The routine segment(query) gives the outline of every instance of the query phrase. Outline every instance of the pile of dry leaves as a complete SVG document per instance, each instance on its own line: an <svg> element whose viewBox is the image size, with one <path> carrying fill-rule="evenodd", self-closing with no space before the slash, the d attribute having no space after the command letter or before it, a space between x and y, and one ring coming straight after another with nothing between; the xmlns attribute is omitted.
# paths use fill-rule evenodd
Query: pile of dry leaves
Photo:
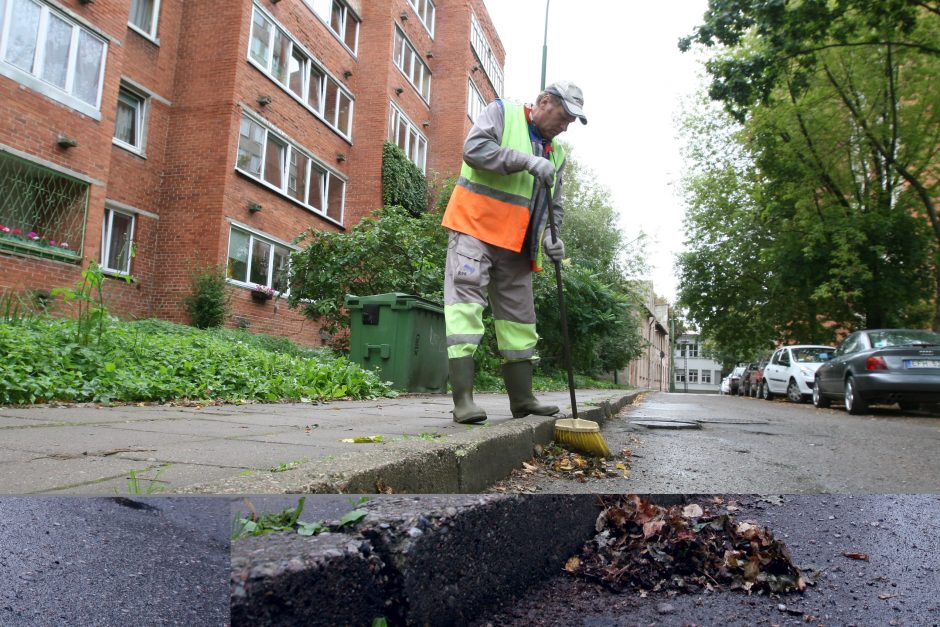
<svg viewBox="0 0 940 627"><path fill-rule="evenodd" d="M735 522L728 513L714 513L697 504L663 508L635 495L605 497L605 508L598 518L595 537L586 544L580 556L570 558L564 568L569 572L599 581L616 591L632 586L651 591L669 590L688 591L725 588L778 593L805 590L806 581L791 559L785 544L775 539L770 531L748 522Z"/></svg>
<svg viewBox="0 0 940 627"><path fill-rule="evenodd" d="M567 449L554 443L541 447L537 447L535 456L523 464L521 469L514 469L509 478L492 487L495 492L523 492L534 491L534 487L529 485L529 481L536 476L542 476L577 481L583 483L591 479L600 479L614 477L629 478L632 451L626 448L610 458L588 456Z"/></svg>

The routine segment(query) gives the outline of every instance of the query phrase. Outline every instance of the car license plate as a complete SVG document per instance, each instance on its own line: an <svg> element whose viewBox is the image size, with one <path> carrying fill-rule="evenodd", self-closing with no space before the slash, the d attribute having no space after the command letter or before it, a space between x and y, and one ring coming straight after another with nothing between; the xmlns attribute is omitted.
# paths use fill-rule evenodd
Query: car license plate
<svg viewBox="0 0 940 627"><path fill-rule="evenodd" d="M940 360L932 359L917 359L915 360L904 360L905 367L910 368L940 368Z"/></svg>

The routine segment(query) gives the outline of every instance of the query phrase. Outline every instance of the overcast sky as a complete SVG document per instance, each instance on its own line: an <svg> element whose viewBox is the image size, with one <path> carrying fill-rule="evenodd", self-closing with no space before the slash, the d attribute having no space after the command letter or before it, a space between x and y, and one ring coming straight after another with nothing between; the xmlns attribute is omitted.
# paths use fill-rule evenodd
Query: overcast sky
<svg viewBox="0 0 940 627"><path fill-rule="evenodd" d="M562 138L573 146L577 160L594 171L599 182L610 189L627 242L644 232L649 236L647 250L655 292L673 302L677 288L673 256L682 248L684 209L675 183L681 175L682 165L675 119L683 98L696 91L702 73L696 56L679 53L676 42L700 23L708 0L670 0L661 3L638 0L549 0L547 84L560 79L571 80L583 88L588 125L572 124ZM484 0L506 51L504 98L531 103L539 92L546 0Z"/></svg>

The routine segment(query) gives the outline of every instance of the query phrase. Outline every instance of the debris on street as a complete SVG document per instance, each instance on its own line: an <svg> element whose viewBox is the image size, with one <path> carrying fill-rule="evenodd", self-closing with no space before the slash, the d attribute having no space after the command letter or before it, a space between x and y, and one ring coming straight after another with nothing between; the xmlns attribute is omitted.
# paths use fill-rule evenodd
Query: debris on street
<svg viewBox="0 0 940 627"><path fill-rule="evenodd" d="M775 538L770 530L749 522L736 522L727 511L713 511L708 505L691 504L661 507L636 495L604 496L605 508L598 517L595 537L586 543L580 555L570 558L564 567L568 572L597 581L618 592L630 586L646 591L697 591L726 589L765 593L803 592L807 584L799 568L794 565L785 544Z"/></svg>
<svg viewBox="0 0 940 627"><path fill-rule="evenodd" d="M608 458L589 456L565 448L553 442L545 446L536 446L536 455L522 465L522 469L514 469L507 479L493 486L491 491L500 492L531 492L536 490L529 481L536 476L567 479L583 483L591 479L600 479L612 477L628 478L630 474L630 466L633 452L629 449L624 449Z"/></svg>

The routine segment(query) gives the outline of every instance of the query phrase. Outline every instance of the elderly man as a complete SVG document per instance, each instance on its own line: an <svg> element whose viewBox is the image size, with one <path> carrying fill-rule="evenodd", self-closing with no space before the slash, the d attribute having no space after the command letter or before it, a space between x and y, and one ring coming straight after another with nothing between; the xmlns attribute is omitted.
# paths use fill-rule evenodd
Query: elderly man
<svg viewBox="0 0 940 627"><path fill-rule="evenodd" d="M453 418L457 423L478 423L486 420L486 412L473 402L474 353L483 336L483 311L488 299L493 311L498 348L504 361L502 368L513 417L557 414L559 407L541 404L533 395L532 378L537 338L531 272L539 271L543 252L555 261L564 258L564 245L556 232L553 236L546 227L549 209L554 212L556 226L563 221L562 180L565 158L563 147L552 141L578 118L586 125L582 91L570 81L558 81L545 88L533 105L519 105L496 99L482 111L466 138L463 154L464 164L443 218L443 226L450 230L445 276L445 318L450 374L454 405Z"/></svg>

